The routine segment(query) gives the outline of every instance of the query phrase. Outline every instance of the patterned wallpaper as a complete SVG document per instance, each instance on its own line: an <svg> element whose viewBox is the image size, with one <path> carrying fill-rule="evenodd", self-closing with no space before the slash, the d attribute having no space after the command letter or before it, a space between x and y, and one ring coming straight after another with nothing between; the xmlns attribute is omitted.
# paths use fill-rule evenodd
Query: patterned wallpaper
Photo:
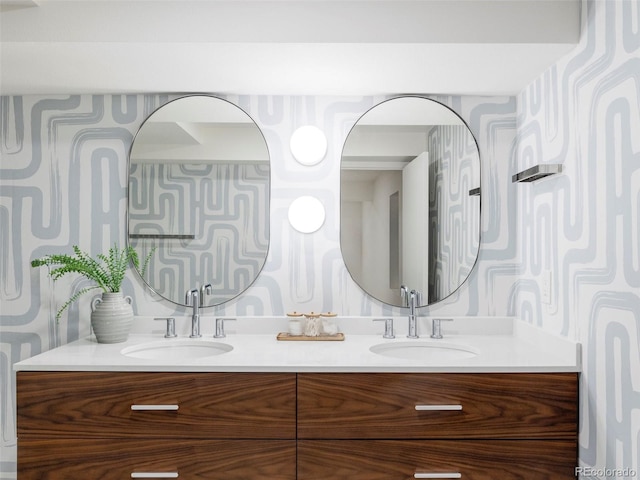
<svg viewBox="0 0 640 480"><path fill-rule="evenodd" d="M482 235L479 259L468 281L452 298L422 311L428 315L516 315L547 330L582 341L584 370L581 380L580 462L595 468L582 478L630 478L604 469L631 468L640 476L640 296L640 225L640 1L584 1L582 38L576 50L538 77L518 97L433 97L452 107L467 121L479 144L482 164ZM44 272L29 268L29 259L77 244L95 253L115 242L124 242L127 174L125 161L134 133L149 113L176 95L21 96L0 98L0 291L1 311L0 366L1 478L15 478L14 378L11 364L56 345L55 332L63 344L88 333L88 300L75 305L55 328L55 306L81 285L73 281L52 286ZM242 97L225 97L248 112L263 130L272 159L271 239L267 262L257 282L241 297L205 314L281 315L293 309L330 310L346 315L379 315L393 311L364 295L351 279L342 262L339 243L339 161L342 145L353 122L383 97ZM330 141L325 161L311 168L296 164L288 150L288 139L296 127L306 124L320 126ZM286 216L289 203L302 193L316 195L327 207L327 221L318 232L306 236L289 227ZM151 295L132 274L124 287L133 295L136 311L151 315L184 315L185 311ZM533 164L562 162L565 173L533 184L511 184L511 175ZM551 302L543 305L539 284L548 271L551 278Z"/></svg>
<svg viewBox="0 0 640 480"><path fill-rule="evenodd" d="M54 318L57 305L82 286L78 280L59 281L52 285L43 269L31 269L28 261L44 254L65 250L75 244L96 254L115 242L125 242L127 155L135 132L151 111L176 96L112 95L80 96L33 96L1 97L2 160L0 202L2 333L0 347L3 472L15 471L14 377L11 373L12 363L89 333L89 297L71 306L56 329ZM291 310L335 311L345 315L376 315L400 312L367 297L351 279L342 260L339 242L339 177L341 148L352 125L368 109L386 98L360 97L255 97L225 97L248 112L263 131L271 157L271 179L270 244L266 264L257 281L239 298L203 313L211 315L282 315ZM450 299L423 312L456 315L507 315L513 312L503 296L492 285L514 285L516 269L512 259L516 251L515 236L508 235L509 218L515 215L506 208L513 190L508 183L508 168L515 154L516 103L514 98L438 97L465 118L479 141L487 196L483 203L489 211L483 228L485 237L478 267L467 284ZM319 126L328 137L329 147L324 162L312 167L301 166L293 159L288 147L289 137L297 127L307 124ZM314 234L300 234L291 228L286 217L290 201L305 193L320 198L328 212L324 226ZM134 274L128 274L124 287L134 298L134 311L148 315L186 315L186 311L149 293Z"/></svg>
<svg viewBox="0 0 640 480"><path fill-rule="evenodd" d="M428 135L428 150L430 157L429 177L430 185L429 213L430 219L429 240L429 303L446 297L463 284L475 263L479 246L480 208L480 197L469 195L471 190L480 186L480 166L476 142L466 126L447 125L432 128Z"/></svg>
<svg viewBox="0 0 640 480"><path fill-rule="evenodd" d="M579 339L583 345L584 370L581 382L580 462L594 468L593 475L584 478L631 478L615 471L607 472L603 469L632 468L640 475L640 251L640 1L588 1L583 6L583 32L581 42L573 53L549 69L518 96L518 168L523 169L538 163L562 163L564 174L533 184L524 184L518 189L517 210L518 250L522 269L514 302L517 315L548 330ZM542 304L538 285L545 272L551 272L551 304Z"/></svg>
<svg viewBox="0 0 640 480"><path fill-rule="evenodd" d="M264 264L268 250L269 222L269 166L248 163L194 164L178 163L144 164L134 162L130 169L129 234L153 236L129 240L142 260L151 254L145 280L157 293L176 303L184 303L185 291L211 283L213 291L201 300L207 305L218 304L231 299L247 288L256 278ZM167 238L162 235L190 236L182 239Z"/></svg>

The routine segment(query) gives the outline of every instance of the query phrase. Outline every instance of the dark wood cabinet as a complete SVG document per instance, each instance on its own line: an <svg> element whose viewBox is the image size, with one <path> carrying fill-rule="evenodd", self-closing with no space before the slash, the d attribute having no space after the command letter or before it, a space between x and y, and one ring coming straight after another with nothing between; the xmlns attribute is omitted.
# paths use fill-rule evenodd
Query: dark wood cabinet
<svg viewBox="0 0 640 480"><path fill-rule="evenodd" d="M429 478L441 480L448 478L459 478L466 480L540 480L576 479L574 473L576 449L575 443L569 440L332 440L298 440L298 480L405 480L413 478ZM420 473L433 476L413 476Z"/></svg>
<svg viewBox="0 0 640 480"><path fill-rule="evenodd" d="M21 480L40 479L94 479L155 478L144 474L158 474L157 478L172 478L165 475L179 474L179 478L223 479L273 479L292 480L296 478L296 375L284 373L192 373L122 372L17 372L18 475Z"/></svg>
<svg viewBox="0 0 640 480"><path fill-rule="evenodd" d="M170 434L172 438L296 438L296 375L279 373L172 373L148 372L19 372L17 377L18 437L32 434L76 437L80 431L84 438L130 437L163 438Z"/></svg>
<svg viewBox="0 0 640 480"><path fill-rule="evenodd" d="M70 480L87 479L118 480L134 478L166 478L220 480L235 480L256 479L291 480L296 478L296 440L250 440L152 439L129 438L123 439L84 439L80 438L46 439L30 437L19 442L18 476L19 480Z"/></svg>
<svg viewBox="0 0 640 480"><path fill-rule="evenodd" d="M19 371L17 377L18 479L94 479L155 478L309 480L405 480L409 478L518 479L573 479L577 458L578 377L576 373L277 373L41 372Z"/></svg>
<svg viewBox="0 0 640 480"><path fill-rule="evenodd" d="M404 480L408 478L516 479L575 479L574 469L577 463L577 373L456 374L441 373L417 374L377 373L365 374L305 373L298 376L298 480L355 480Z"/></svg>
<svg viewBox="0 0 640 480"><path fill-rule="evenodd" d="M577 383L575 374L405 374L387 373L365 374L310 374L300 374L298 381L298 438L489 438L574 438L577 430Z"/></svg>

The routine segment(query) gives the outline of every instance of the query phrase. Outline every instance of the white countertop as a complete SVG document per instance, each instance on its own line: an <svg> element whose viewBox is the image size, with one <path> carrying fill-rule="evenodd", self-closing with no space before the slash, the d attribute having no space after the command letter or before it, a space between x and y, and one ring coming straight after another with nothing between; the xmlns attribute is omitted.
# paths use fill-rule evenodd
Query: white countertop
<svg viewBox="0 0 640 480"><path fill-rule="evenodd" d="M287 318L237 317L237 321L226 323L227 338L213 339L213 318L202 317L202 338L194 341L205 342L218 342L234 347L231 351L218 355L189 359L141 359L122 355L121 350L149 342L180 342L188 339L189 318L176 318L179 338L164 339L164 321L154 321L152 317L137 317L133 331L126 342L115 344L98 344L92 336L48 351L15 364L15 371L173 371L196 372L446 372L455 373L470 372L479 373L502 372L579 372L581 368L580 344L565 338L552 335L517 319L505 317L456 317L453 322L442 322L443 340L430 339L431 319L424 317L419 318L418 330L421 339L406 339L406 317L395 318L396 339L382 339L383 322L372 322L372 318L351 317L335 319L339 328L345 335L345 341L277 341L276 335L287 330ZM369 351L373 345L419 342L435 346L472 350L476 354L470 358L446 359L433 354L428 359L410 360L385 356Z"/></svg>

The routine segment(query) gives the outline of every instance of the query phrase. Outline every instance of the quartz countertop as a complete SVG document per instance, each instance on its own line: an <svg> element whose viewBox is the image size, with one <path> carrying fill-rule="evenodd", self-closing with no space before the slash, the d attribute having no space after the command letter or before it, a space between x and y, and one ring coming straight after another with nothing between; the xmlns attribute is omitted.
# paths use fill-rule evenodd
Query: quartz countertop
<svg viewBox="0 0 640 480"><path fill-rule="evenodd" d="M81 339L21 361L14 365L15 371L169 371L202 372L440 372L458 373L533 372L578 372L582 369L580 344L564 337L555 336L518 319L509 317L454 317L452 322L442 322L443 339L431 339L431 317L421 317L417 326L421 339L406 339L406 317L395 318L396 339L382 338L383 322L373 322L371 317L342 317L335 320L340 330L345 336L344 341L279 341L276 334L287 331L288 318L262 317L236 317L237 321L225 323L226 338L212 339L214 318L203 317L201 321L202 339L188 339L190 318L176 318L178 338L164 338L164 322L155 320L151 317L137 317L133 331L126 342L115 344L98 344L93 336ZM133 358L121 352L149 342L169 344L186 340L193 342L217 342L234 348L223 354L191 359L177 358L149 359ZM408 344L412 342L419 342L435 347L459 348L471 351L475 354L469 358L448 358L435 354L426 359L407 359L391 357L372 352L370 348L376 345Z"/></svg>

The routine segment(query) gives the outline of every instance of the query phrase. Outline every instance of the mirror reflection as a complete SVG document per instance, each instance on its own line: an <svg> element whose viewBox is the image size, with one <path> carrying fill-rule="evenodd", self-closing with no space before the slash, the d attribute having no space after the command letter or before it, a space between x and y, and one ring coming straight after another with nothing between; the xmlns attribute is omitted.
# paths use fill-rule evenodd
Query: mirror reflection
<svg viewBox="0 0 640 480"><path fill-rule="evenodd" d="M388 100L372 108L359 119L348 135L343 150L341 166L341 247L345 263L354 281L370 295L387 304L406 307L407 293L417 291L420 306L436 303L451 295L464 283L476 262L480 243L480 161L477 143L464 121L449 108L433 100L419 97L401 97Z"/></svg>
<svg viewBox="0 0 640 480"><path fill-rule="evenodd" d="M143 260L152 251L144 280L152 290L173 303L185 305L185 292L195 288L209 293L199 300L203 307L221 304L239 295L255 281L265 262L269 243L269 215L270 173L269 154L265 140L259 128L245 112L228 101L209 96L195 95L175 100L159 108L142 125L135 138L130 152L128 226L129 243Z"/></svg>

